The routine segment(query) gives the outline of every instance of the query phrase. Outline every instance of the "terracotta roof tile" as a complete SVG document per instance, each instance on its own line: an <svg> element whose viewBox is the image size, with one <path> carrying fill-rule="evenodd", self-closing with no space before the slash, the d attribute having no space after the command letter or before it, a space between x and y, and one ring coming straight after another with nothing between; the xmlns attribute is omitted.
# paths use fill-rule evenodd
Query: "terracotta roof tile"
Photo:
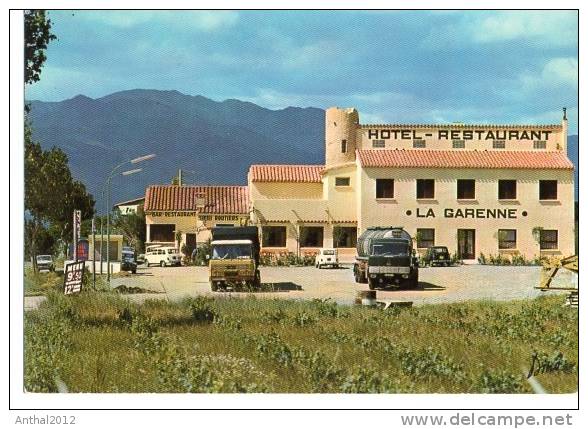
<svg viewBox="0 0 588 429"><path fill-rule="evenodd" d="M515 124L464 124L460 123L454 124L406 124L392 123L390 124L361 124L360 128L364 129L371 128L403 128L407 129L418 128L434 129L441 128L441 129L448 128L468 128L466 129L475 128L480 129L511 128L520 129L524 128L543 129L562 129L562 124L525 124L521 125Z"/></svg>
<svg viewBox="0 0 588 429"><path fill-rule="evenodd" d="M422 168L495 168L518 169L573 169L573 165L563 152L555 151L465 151L425 150L361 150L357 151L361 167L409 167Z"/></svg>
<svg viewBox="0 0 588 429"><path fill-rule="evenodd" d="M198 212L212 214L247 214L249 209L249 202L247 186L187 186L165 185L154 185L148 187L146 191L144 211L198 211L197 200L200 197L204 198L204 206Z"/></svg>
<svg viewBox="0 0 588 429"><path fill-rule="evenodd" d="M324 165L251 165L249 172L250 181L263 182L288 182L311 183L321 183L321 174L324 168Z"/></svg>

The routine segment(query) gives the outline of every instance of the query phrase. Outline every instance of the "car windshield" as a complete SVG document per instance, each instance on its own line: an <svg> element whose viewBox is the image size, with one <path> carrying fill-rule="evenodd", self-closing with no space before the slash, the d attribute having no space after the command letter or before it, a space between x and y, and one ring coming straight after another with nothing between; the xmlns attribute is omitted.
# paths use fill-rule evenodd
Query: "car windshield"
<svg viewBox="0 0 588 429"><path fill-rule="evenodd" d="M323 253L325 255L335 255L335 251L333 250L324 250Z"/></svg>
<svg viewBox="0 0 588 429"><path fill-rule="evenodd" d="M134 261L134 254L130 253L123 253L122 257L124 261Z"/></svg>
<svg viewBox="0 0 588 429"><path fill-rule="evenodd" d="M374 244L372 248L372 254L377 256L380 255L391 255L408 254L408 249L406 243L398 242L380 242Z"/></svg>
<svg viewBox="0 0 588 429"><path fill-rule="evenodd" d="M37 261L51 261L52 259L53 258L49 255L40 255L38 256L37 257Z"/></svg>
<svg viewBox="0 0 588 429"><path fill-rule="evenodd" d="M251 256L251 244L227 244L225 245L214 245L212 252L212 259L249 259Z"/></svg>
<svg viewBox="0 0 588 429"><path fill-rule="evenodd" d="M448 251L449 250L445 247L442 247L438 248L434 248L434 252L437 253L447 253Z"/></svg>

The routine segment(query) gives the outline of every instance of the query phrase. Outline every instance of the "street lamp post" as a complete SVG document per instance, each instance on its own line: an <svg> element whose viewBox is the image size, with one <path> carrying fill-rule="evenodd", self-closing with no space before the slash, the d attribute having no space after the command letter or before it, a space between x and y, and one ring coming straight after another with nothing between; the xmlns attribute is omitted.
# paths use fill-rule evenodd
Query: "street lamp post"
<svg viewBox="0 0 588 429"><path fill-rule="evenodd" d="M134 164L154 158L157 155L153 154L143 156L139 157L129 160L123 162L117 165L110 173L107 179L107 244L107 250L106 248L107 256L107 280L110 285L111 266L110 268L110 197L110 187L112 179L117 171L123 166L127 164ZM120 173L125 176L133 174L142 171L141 167L136 169L130 170Z"/></svg>

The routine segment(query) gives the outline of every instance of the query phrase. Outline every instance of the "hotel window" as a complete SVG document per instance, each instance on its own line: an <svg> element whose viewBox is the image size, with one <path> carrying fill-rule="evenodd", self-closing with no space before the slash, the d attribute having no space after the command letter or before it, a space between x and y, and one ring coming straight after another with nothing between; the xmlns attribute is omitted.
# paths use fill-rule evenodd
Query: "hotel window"
<svg viewBox="0 0 588 429"><path fill-rule="evenodd" d="M434 246L435 229L426 228L428 229L417 229L416 237L417 239L417 248L428 248Z"/></svg>
<svg viewBox="0 0 588 429"><path fill-rule="evenodd" d="M286 226L262 226L262 247L286 247Z"/></svg>
<svg viewBox="0 0 588 429"><path fill-rule="evenodd" d="M453 140L452 144L454 149L464 149L465 147L465 140Z"/></svg>
<svg viewBox="0 0 588 429"><path fill-rule="evenodd" d="M534 141L533 148L536 149L546 149L546 141Z"/></svg>
<svg viewBox="0 0 588 429"><path fill-rule="evenodd" d="M343 139L341 142L341 151L342 153L346 153L347 151L347 143L346 139Z"/></svg>
<svg viewBox="0 0 588 429"><path fill-rule="evenodd" d="M301 226L299 230L300 247L323 247L323 227L309 226Z"/></svg>
<svg viewBox="0 0 588 429"><path fill-rule="evenodd" d="M348 177L336 177L335 180L335 186L340 186L342 187L346 186L350 186L350 178Z"/></svg>
<svg viewBox="0 0 588 429"><path fill-rule="evenodd" d="M498 180L498 200L513 200L517 198L517 184L516 180Z"/></svg>
<svg viewBox="0 0 588 429"><path fill-rule="evenodd" d="M475 199L475 180L471 179L457 179L457 199Z"/></svg>
<svg viewBox="0 0 588 429"><path fill-rule="evenodd" d="M333 242L335 248L355 248L357 244L357 227L345 227L335 226L333 229Z"/></svg>
<svg viewBox="0 0 588 429"><path fill-rule="evenodd" d="M417 199L432 199L435 197L434 186L435 182L434 179L417 179Z"/></svg>
<svg viewBox="0 0 588 429"><path fill-rule="evenodd" d="M385 148L385 140L372 140L372 147L375 148Z"/></svg>
<svg viewBox="0 0 588 429"><path fill-rule="evenodd" d="M540 250L553 250L558 249L558 230L540 230Z"/></svg>
<svg viewBox="0 0 588 429"><path fill-rule="evenodd" d="M426 148L426 144L425 140L421 139L416 139L414 140L413 141L413 148Z"/></svg>
<svg viewBox="0 0 588 429"><path fill-rule="evenodd" d="M394 198L394 179L376 179L376 198Z"/></svg>
<svg viewBox="0 0 588 429"><path fill-rule="evenodd" d="M498 249L516 249L516 230L512 229L498 229Z"/></svg>
<svg viewBox="0 0 588 429"><path fill-rule="evenodd" d="M539 180L539 200L557 200L557 180Z"/></svg>
<svg viewBox="0 0 588 429"><path fill-rule="evenodd" d="M493 149L505 149L505 140L494 140L493 143Z"/></svg>

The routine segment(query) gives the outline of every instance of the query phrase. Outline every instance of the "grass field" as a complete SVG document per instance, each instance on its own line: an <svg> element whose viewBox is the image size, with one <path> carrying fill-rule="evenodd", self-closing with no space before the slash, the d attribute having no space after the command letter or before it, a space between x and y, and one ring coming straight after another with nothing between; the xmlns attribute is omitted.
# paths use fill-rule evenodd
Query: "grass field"
<svg viewBox="0 0 588 429"><path fill-rule="evenodd" d="M239 299L226 297L214 299L194 298L175 303L158 300L135 304L114 293L87 292L73 298L51 293L39 309L28 312L25 317L25 386L28 391L52 392L57 390L56 380L62 380L71 392L387 392L418 393L449 392L509 393L531 392L523 372L528 372L535 352L534 374L549 393L577 391L577 361L578 351L577 310L562 307L564 297L544 297L534 300L505 303L473 302L382 311L363 307L342 307L328 301L301 302L282 300Z"/></svg>

